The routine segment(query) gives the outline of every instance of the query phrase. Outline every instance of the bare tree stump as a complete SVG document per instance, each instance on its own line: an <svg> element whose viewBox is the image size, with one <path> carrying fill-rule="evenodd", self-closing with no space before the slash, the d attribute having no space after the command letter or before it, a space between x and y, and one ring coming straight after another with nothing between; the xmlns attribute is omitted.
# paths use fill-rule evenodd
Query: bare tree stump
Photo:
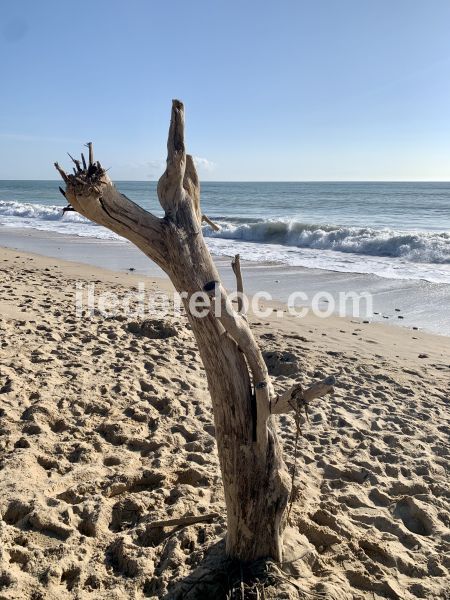
<svg viewBox="0 0 450 600"><path fill-rule="evenodd" d="M89 164L75 160L74 174L67 174L55 163L66 185L65 195L71 208L93 221L108 228L131 241L166 272L179 293L184 292L183 300L206 372L213 407L217 444L227 508L227 526L226 549L229 556L245 561L266 557L282 561L283 516L290 494L290 479L283 461L271 413L288 412L297 409L292 402L302 395L298 386L280 396L275 395L262 355L245 318L234 310L220 282L219 275L205 243L201 230L200 189L193 158L185 152L184 133L184 106L179 100L173 100L168 140L167 167L158 184L158 196L165 213L164 218L158 218L134 203L116 189L99 162L94 162L93 147L89 142ZM217 318L212 310L203 318L196 317L188 310L191 296L203 291L221 303L222 313ZM330 381L318 387L318 396L333 389ZM314 389L308 399L314 397Z"/></svg>

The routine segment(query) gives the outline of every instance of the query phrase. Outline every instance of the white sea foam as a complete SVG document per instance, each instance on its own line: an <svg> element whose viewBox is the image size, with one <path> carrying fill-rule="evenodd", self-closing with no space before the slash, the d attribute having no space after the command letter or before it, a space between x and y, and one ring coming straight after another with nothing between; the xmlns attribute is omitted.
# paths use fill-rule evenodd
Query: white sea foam
<svg viewBox="0 0 450 600"><path fill-rule="evenodd" d="M405 261L444 264L450 264L450 232L397 231L389 229L378 229L309 224L291 220L270 220L248 223L235 223L218 220L222 228L218 233L209 228L205 230L206 235L215 238L282 245L306 249L324 250L372 256L401 258Z"/></svg>
<svg viewBox="0 0 450 600"><path fill-rule="evenodd" d="M19 219L35 219L55 221L75 222L80 222L89 223L89 221L77 213L71 211L64 214L62 207L56 206L17 202L15 201L0 201L0 216L15 217Z"/></svg>
<svg viewBox="0 0 450 600"><path fill-rule="evenodd" d="M36 204L32 203L25 203L13 201L4 201L0 200L0 224L11 227L24 228L30 228L47 231L51 231L59 233L84 237L91 237L99 239L118 239L118 237L112 232L95 224L74 211L68 211L64 213L62 206Z"/></svg>
<svg viewBox="0 0 450 600"><path fill-rule="evenodd" d="M435 283L450 283L450 265L422 263L416 263L397 258L380 257L307 248L295 248L274 244L262 244L216 238L206 238L212 254L219 256L232 256L238 252L242 259L254 262L276 262L292 266L299 266L314 269L321 269L346 273L354 273L371 274L390 279L404 279L423 280Z"/></svg>
<svg viewBox="0 0 450 600"><path fill-rule="evenodd" d="M297 220L264 220L239 218L227 219L217 217L217 221L221 226L221 231L215 232L208 227L203 230L212 252L218 255L232 255L239 252L243 259L260 262L279 262L289 265L356 273L370 273L389 278L422 279L434 282L450 283L450 232L404 231L363 227L349 227L303 223ZM108 230L94 224L75 212L63 212L61 206L0 200L0 224L5 226L35 229L106 240L116 240L121 239Z"/></svg>

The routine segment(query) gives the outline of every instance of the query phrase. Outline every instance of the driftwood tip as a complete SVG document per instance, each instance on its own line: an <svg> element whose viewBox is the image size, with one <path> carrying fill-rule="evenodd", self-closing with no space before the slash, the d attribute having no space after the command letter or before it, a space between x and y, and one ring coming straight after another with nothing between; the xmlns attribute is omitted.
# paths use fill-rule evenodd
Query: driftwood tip
<svg viewBox="0 0 450 600"><path fill-rule="evenodd" d="M57 170L63 179L66 183L68 182L68 178L64 170L59 166L58 162L55 162L54 165Z"/></svg>
<svg viewBox="0 0 450 600"><path fill-rule="evenodd" d="M89 154L89 167L93 166L94 160L93 148L93 144L92 142L88 142L85 144L87 148L88 146Z"/></svg>
<svg viewBox="0 0 450 600"><path fill-rule="evenodd" d="M172 105L174 109L184 110L184 106L183 104L180 100L176 99L173 99L172 101Z"/></svg>

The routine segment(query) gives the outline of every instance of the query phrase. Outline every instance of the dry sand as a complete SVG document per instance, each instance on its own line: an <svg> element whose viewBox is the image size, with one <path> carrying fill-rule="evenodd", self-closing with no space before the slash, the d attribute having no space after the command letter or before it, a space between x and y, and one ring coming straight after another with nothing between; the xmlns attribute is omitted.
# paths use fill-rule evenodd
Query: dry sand
<svg viewBox="0 0 450 600"><path fill-rule="evenodd" d="M86 320L75 317L75 281L96 282L97 289L126 292L142 278L8 250L0 249L0 533L0 599L214 598L208 568L222 555L225 514L206 379L191 332L182 316L168 321L178 329L178 335L159 340L135 334L128 327L130 319L97 315ZM335 395L317 401L310 409L310 422L302 425L295 493L287 545L304 558L288 566L291 579L277 582L265 598L328 598L338 600L386 598L450 598L450 523L449 446L450 338L381 325L364 324L336 318L252 319L255 333L262 343L278 389L342 370ZM287 464L292 469L295 432L293 417L278 420ZM219 513L210 521L179 528L158 528L153 525L160 519ZM150 279L147 288L169 288L162 280Z"/></svg>

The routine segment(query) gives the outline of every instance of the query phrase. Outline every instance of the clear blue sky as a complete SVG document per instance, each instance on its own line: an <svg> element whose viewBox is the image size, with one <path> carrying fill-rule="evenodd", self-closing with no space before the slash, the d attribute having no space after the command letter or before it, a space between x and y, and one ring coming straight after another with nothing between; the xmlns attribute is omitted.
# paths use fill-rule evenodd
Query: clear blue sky
<svg viewBox="0 0 450 600"><path fill-rule="evenodd" d="M156 179L162 171L171 98L180 98L186 105L188 150L198 158L201 178L216 180L450 180L450 0L209 0L157 1L145 0L13 1L0 3L0 178L54 179L53 160L64 161L65 152L77 153L84 142L93 140L98 158L110 168L113 179Z"/></svg>

